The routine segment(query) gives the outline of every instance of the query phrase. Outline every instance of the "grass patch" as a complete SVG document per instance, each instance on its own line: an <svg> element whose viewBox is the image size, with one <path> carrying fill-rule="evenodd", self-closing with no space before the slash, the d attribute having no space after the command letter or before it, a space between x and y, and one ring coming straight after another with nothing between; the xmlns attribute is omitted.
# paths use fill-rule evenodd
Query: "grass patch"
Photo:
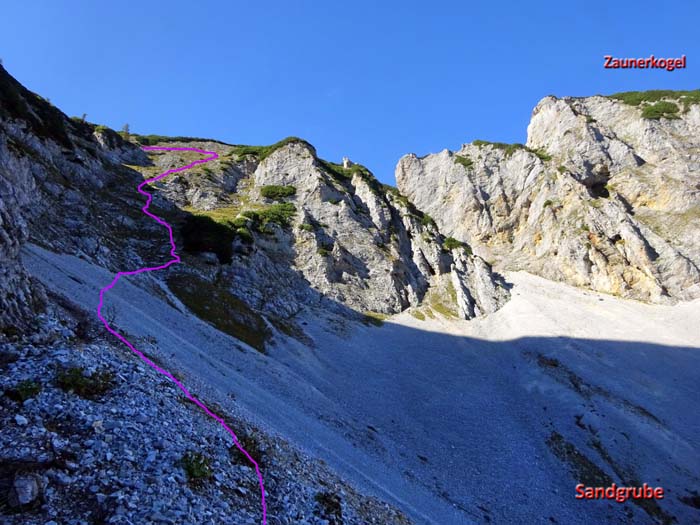
<svg viewBox="0 0 700 525"><path fill-rule="evenodd" d="M553 158L542 149L532 149L520 143L515 143L511 144L498 142L492 142L481 140L474 140L471 144L478 147L491 146L499 150L503 151L506 158L510 157L515 151L524 150L529 152L535 155L543 161L549 161Z"/></svg>
<svg viewBox="0 0 700 525"><path fill-rule="evenodd" d="M413 317L419 320L424 321L426 320L426 317L424 313L418 310L413 310L410 312Z"/></svg>
<svg viewBox="0 0 700 525"><path fill-rule="evenodd" d="M300 138L291 136L281 140L271 145L265 146L238 145L234 146L233 152L240 157L249 156L254 156L260 163L277 150L287 145L298 143L303 144L312 150L315 157L315 148L310 143Z"/></svg>
<svg viewBox="0 0 700 525"><path fill-rule="evenodd" d="M422 226L426 227L430 227L437 228L437 226L434 220L431 216L426 213L424 213L421 218L421 222Z"/></svg>
<svg viewBox="0 0 700 525"><path fill-rule="evenodd" d="M309 223L303 223L298 227L303 231L311 232L315 231L315 229L313 225Z"/></svg>
<svg viewBox="0 0 700 525"><path fill-rule="evenodd" d="M58 387L67 392L72 392L82 397L90 399L98 398L114 387L114 376L112 372L108 370L103 370L97 371L90 375L85 375L85 370L81 367L71 367L59 371L56 378L56 382Z"/></svg>
<svg viewBox="0 0 700 525"><path fill-rule="evenodd" d="M278 185L266 185L261 187L261 195L265 198L277 201L281 201L296 194L296 187L289 185L282 186Z"/></svg>
<svg viewBox="0 0 700 525"><path fill-rule="evenodd" d="M289 228L292 219L296 213L296 208L294 204L290 203L277 203L272 205L255 210L247 210L241 213L243 216L251 220L255 228L264 233L266 225L273 223L278 225L283 228Z"/></svg>
<svg viewBox="0 0 700 525"><path fill-rule="evenodd" d="M608 98L619 100L628 105L637 106L647 103L650 104L667 99L671 99L679 101L683 106L683 112L688 111L689 107L694 104L700 104L700 89L698 90L684 91L662 90L637 91L623 92L609 95Z"/></svg>
<svg viewBox="0 0 700 525"><path fill-rule="evenodd" d="M436 288L429 291L428 300L429 305L432 311L427 311L428 316L435 319L434 312L436 312L444 317L450 319L458 318L457 305L457 296L456 291L451 281L448 281L445 289L441 291Z"/></svg>
<svg viewBox="0 0 700 525"><path fill-rule="evenodd" d="M470 247L467 243L463 242L451 237L447 237L443 242L442 248L444 252L448 252L457 249L463 249L468 255L472 255L472 251Z"/></svg>
<svg viewBox="0 0 700 525"><path fill-rule="evenodd" d="M354 163L349 168L345 168L341 165L320 159L317 160L320 165L331 177L340 182L349 181L357 174L368 186L371 192L379 196L384 196L386 192L385 185L381 184L374 176L369 169L362 165Z"/></svg>
<svg viewBox="0 0 700 525"><path fill-rule="evenodd" d="M327 243L321 243L320 247L317 249L317 253L323 257L325 257L330 256L334 247L334 242L329 242L331 243L325 242Z"/></svg>
<svg viewBox="0 0 700 525"><path fill-rule="evenodd" d="M168 287L197 317L211 324L219 330L232 336L244 342L261 353L265 353L265 344L272 335L262 316L253 310L243 301L226 290L224 286L220 286L193 275L181 275L170 276L167 280Z"/></svg>
<svg viewBox="0 0 700 525"><path fill-rule="evenodd" d="M563 174L567 172L567 168L564 166L560 165L557 169L560 174Z"/></svg>
<svg viewBox="0 0 700 525"><path fill-rule="evenodd" d="M212 476L213 472L210 459L200 453L189 451L180 459L180 464L186 472L189 482L195 484L200 483L204 480Z"/></svg>
<svg viewBox="0 0 700 525"><path fill-rule="evenodd" d="M9 390L5 392L6 397L18 402L23 402L34 397L40 393L42 389L41 384L36 381L27 379L20 382Z"/></svg>
<svg viewBox="0 0 700 525"><path fill-rule="evenodd" d="M367 311L363 315L363 323L368 326L372 326L381 327L384 323L385 320L389 318L389 315L377 312Z"/></svg>
<svg viewBox="0 0 700 525"><path fill-rule="evenodd" d="M270 205L262 206L242 211L240 207L224 207L208 211L191 211L192 215L188 216L180 230L184 240L184 249L191 253L211 252L215 253L222 264L231 263L233 251L232 246L233 240L237 238L248 244L254 242L253 230L263 233L267 233L267 225L273 223L277 224L284 229L290 227L292 219L296 213L296 207L291 203L277 203Z"/></svg>
<svg viewBox="0 0 700 525"><path fill-rule="evenodd" d="M400 192L396 187L384 184L382 186L385 194L390 194L401 204L408 210L408 214L419 219L424 227L432 225L434 228L438 228L432 217L416 208L416 207L407 197L400 193Z"/></svg>
<svg viewBox="0 0 700 525"><path fill-rule="evenodd" d="M648 119L658 119L663 118L674 119L681 118L678 116L679 108L675 103L666 101L661 101L651 105L645 106L642 111L642 117Z"/></svg>
<svg viewBox="0 0 700 525"><path fill-rule="evenodd" d="M255 433L242 432L239 430L237 434L239 444L258 465L261 466L263 461L263 453L258 439ZM249 459L233 444L229 449L229 453L232 461L237 464L250 465Z"/></svg>
<svg viewBox="0 0 700 525"><path fill-rule="evenodd" d="M167 136L154 134L144 135L130 133L130 137L135 139L139 144L148 146L149 145L154 145L159 143L182 142L212 142L224 145L229 145L218 140L206 138L182 136Z"/></svg>
<svg viewBox="0 0 700 525"><path fill-rule="evenodd" d="M443 245L444 249L449 251L460 248L466 246L466 243L459 241L452 237L447 237L444 242Z"/></svg>
<svg viewBox="0 0 700 525"><path fill-rule="evenodd" d="M230 206L207 211L189 210L189 215L179 230L184 239L183 248L190 253L210 252L215 253L222 264L229 264L232 259L232 241L237 238L249 244L255 241L249 227L255 227L254 221L247 217L239 215L240 207L236 206Z"/></svg>
<svg viewBox="0 0 700 525"><path fill-rule="evenodd" d="M335 163L321 159L317 159L322 168L336 180L348 180L352 179L353 175L365 172L370 172L367 168L359 164L352 164L350 167L346 168L341 164Z"/></svg>
<svg viewBox="0 0 700 525"><path fill-rule="evenodd" d="M524 148L528 151L534 154L541 160L544 162L552 161L552 157L545 151L541 149L538 149Z"/></svg>
<svg viewBox="0 0 700 525"><path fill-rule="evenodd" d="M516 151L520 149L526 149L524 144L516 143L510 144L498 142L492 142L481 140L474 140L471 144L478 147L491 146L496 149L504 151L505 156L509 157Z"/></svg>
<svg viewBox="0 0 700 525"><path fill-rule="evenodd" d="M456 305L457 303L457 294L453 284L452 281L448 281L447 288L447 292L450 299L451 303Z"/></svg>
<svg viewBox="0 0 700 525"><path fill-rule="evenodd" d="M439 301L435 301L430 303L431 308L436 312L447 318L457 318L457 314L455 309Z"/></svg>
<svg viewBox="0 0 700 525"><path fill-rule="evenodd" d="M545 208L553 205L553 201L548 199L543 204L543 208Z"/></svg>
<svg viewBox="0 0 700 525"><path fill-rule="evenodd" d="M235 233L237 237L247 244L251 244L255 242L252 234L248 228L244 227L240 227L235 229Z"/></svg>
<svg viewBox="0 0 700 525"><path fill-rule="evenodd" d="M229 225L233 227L240 227L246 224L240 222L240 216L241 206L227 206L218 208L210 210L199 210L189 207L185 210L194 215L207 217L218 223L225 225Z"/></svg>
<svg viewBox="0 0 700 525"><path fill-rule="evenodd" d="M471 169L473 166L473 162L471 158L467 155L457 155L455 154L453 158L454 162L457 164L461 165L467 169Z"/></svg>
<svg viewBox="0 0 700 525"><path fill-rule="evenodd" d="M414 205L409 201L407 197L400 192L396 187L387 184L383 184L382 188L385 194L390 194L403 205L409 208Z"/></svg>

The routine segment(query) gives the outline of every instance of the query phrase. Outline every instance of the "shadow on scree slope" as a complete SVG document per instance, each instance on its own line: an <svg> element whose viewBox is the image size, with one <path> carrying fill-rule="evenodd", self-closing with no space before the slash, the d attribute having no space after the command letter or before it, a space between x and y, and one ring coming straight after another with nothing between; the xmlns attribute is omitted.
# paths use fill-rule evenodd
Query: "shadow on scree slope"
<svg viewBox="0 0 700 525"><path fill-rule="evenodd" d="M503 486L528 491L528 478L548 473L528 471L529 463L545 456L555 472L541 483L561 488L563 495L559 503L569 507L562 517L555 507L533 497L521 509L512 501L502 510L514 520L533 519L533 513L549 512L563 523L585 512L573 497L576 482L591 486L637 486L646 481L666 488L672 503L646 500L634 502L659 523L672 523L675 515L696 519L698 505L697 484L700 480L700 419L685 407L700 397L700 350L636 342L537 337L498 342L428 332L388 322L381 328L358 327L345 339L322 333L313 352L306 344L311 340L297 334L296 352L282 352L271 346L271 356L291 369L366 426L357 444L379 454L390 450L384 460L395 461L406 476L414 479L474 519L474 507L486 509L505 504ZM308 303L351 317L359 313L307 286ZM478 474L479 482L493 498L474 505L474 487L462 477L468 472L492 472L487 479ZM515 452L523 441L530 441L531 455L524 461ZM289 275L282 275L279 285L299 276L289 267ZM592 519L603 519L600 508L591 503ZM680 448L669 455L665 444L670 438ZM460 447L459 458L438 451ZM520 483L507 479L516 472L524 476ZM226 319L212 320L217 329L226 324ZM441 466L450 463L457 465L450 473ZM495 445L485 454L484 442ZM487 510L481 518L491 520ZM490 468L494 462L502 468Z"/></svg>
<svg viewBox="0 0 700 525"><path fill-rule="evenodd" d="M270 345L271 357L283 363L340 406L348 408L354 420L364 422L365 436L358 444L376 454L384 447L403 472L475 520L474 509L502 506L501 512L515 521L531 518L543 511L562 523L572 522L573 514L587 516L587 508L574 498L573 488L578 482L590 486L638 486L645 482L667 488L667 501L642 500L634 503L660 524L699 518L698 490L700 464L700 418L685 407L700 397L700 350L636 342L537 337L498 342L427 332L390 322L378 329L358 325L347 341L341 338L330 344L317 337L319 347L312 351L303 327L276 318L276 326L297 339L296 352L280 352ZM260 314L232 295L230 299L218 297L227 308L212 320L212 310L206 313L213 325L261 350L267 346L270 335ZM519 511L517 503L509 502L503 487L528 490L527 477L547 476L547 472L528 472L528 463L545 456L555 474L541 482L563 492L558 504L569 507L563 512L532 495ZM363 315L307 286L307 303L351 318ZM492 472L489 480L478 474L478 482L493 499L474 504L475 488L462 477L468 472ZM198 292L214 298L224 288L197 282ZM283 268L277 285L282 289L289 279L300 278L291 268ZM531 456L525 461L515 452L523 440L530 441ZM177 274L168 278L169 284L185 285L194 275ZM609 519L595 503L588 503L594 514L585 519ZM459 458L434 452L461 447ZM675 441L680 449L669 455L665 442ZM496 411L495 423L483 422L483 415ZM509 481L515 471L522 474L522 483ZM484 454L483 442L495 444L491 452ZM459 467L447 472L442 465L451 463ZM491 520L488 510L480 519ZM195 312L201 319L203 310L195 308ZM459 435L468 428L469 438ZM502 468L491 470L493 461Z"/></svg>
<svg viewBox="0 0 700 525"><path fill-rule="evenodd" d="M637 502L643 511L660 523L689 522L699 519L700 415L690 407L700 396L700 350L635 342L540 337L498 342L425 331L393 323L376 328L357 323L343 338L283 319L274 319L226 291L226 283L208 282L190 268L195 259L188 258L161 275L172 288L181 287L176 294L200 318L258 350L270 349L268 358L280 362L335 403L358 445L477 522L522 522L551 517L554 523L579 523L610 519L607 503L575 501L573 488L577 482L590 486L656 484L667 489L667 500ZM290 265L276 265L276 273L265 276L271 289L286 290L291 278L304 281L297 299L303 304L359 320L363 315L313 289ZM285 352L268 343L272 335L266 325L263 314L293 340ZM176 245L185 248L182 229L192 214L179 210L169 218L177 233ZM219 255L220 268L236 272L236 266L246 265L246 256L227 252ZM190 251L210 251L211 245L231 245L215 236ZM226 306L218 312L196 302L202 293L214 303ZM516 501L509 495L513 493L528 495ZM334 414L326 414L332 427Z"/></svg>
<svg viewBox="0 0 700 525"><path fill-rule="evenodd" d="M575 501L573 488L578 482L590 486L636 486L646 482L667 488L666 501L636 501L643 511L660 523L672 523L674 515L682 523L700 517L697 492L700 481L700 417L687 407L700 396L700 349L667 347L648 343L536 337L500 342L430 332L386 322L381 328L357 325L347 338L313 337L314 327L279 318L252 307L227 290L226 282L209 282L188 268L195 259L186 260L163 274L170 287L197 316L260 351L270 350L270 357L282 363L341 407L338 412L362 424L358 444L400 471L476 521L507 518L513 522L551 516L560 523L573 523L582 516L587 520L610 519L599 503ZM290 266L276 265L276 273L265 276L272 289L284 290L292 279L304 281L299 302L359 320L364 315L316 291ZM272 335L263 316L296 341L286 353L270 345ZM219 262L235 275L248 256L227 252ZM179 212L177 245L185 247L182 229L192 214ZM232 243L203 237L204 246L190 246L192 252ZM508 492L531 493L525 502L509 501ZM547 494L545 498L531 487L540 486ZM203 294L207 297L207 307L197 301ZM532 467L544 458L546 467ZM668 440L676 447L669 455ZM486 509L481 517L475 509Z"/></svg>
<svg viewBox="0 0 700 525"><path fill-rule="evenodd" d="M357 440L381 456L386 450L387 462L397 462L402 471L478 521L509 519L513 523L552 516L552 523L588 523L609 518L607 503L578 501L574 497L577 482L590 486L640 486L643 482L666 488L666 500L646 500L634 502L658 523L688 523L700 520L700 418L692 400L700 399L700 348L676 347L645 343L553 337L532 337L500 342L428 332L388 322L381 328L358 327L348 338L329 337L314 354L314 364L274 351L270 356L284 362L366 426ZM485 511L483 517L473 515L476 507Z"/></svg>
<svg viewBox="0 0 700 525"><path fill-rule="evenodd" d="M529 337L500 342L433 332L386 321L381 328L348 322L342 336L311 319L303 329L314 344L306 344L304 338L281 338L264 356L233 350L236 362L261 362L263 374L253 380L269 392L289 393L283 398L308 414L317 414L320 421L395 474L426 490L433 497L411 502L429 516L447 507L462 517L442 519L440 523L547 523L608 523L627 512L635 513L626 523L639 523L641 509L659 523L692 523L700 518L697 499L700 482L700 418L694 404L700 397L700 349L691 347L677 347L646 343L559 337ZM72 264L51 261L53 269L39 264L36 256L29 259L29 269L48 286L91 309L105 270L92 274L89 263L72 258ZM145 289L139 288L142 299L131 302L128 290L115 288L113 299L123 294L124 307L148 324L143 331L156 335L166 325L175 337L192 342L192 320ZM574 485L606 486L614 483L635 486L645 482L666 488L667 499L635 505L575 500ZM309 288L312 305L347 313L352 311ZM377 471L367 473L380 486L389 476ZM303 430L289 438L304 444ZM352 453L343 459L353 464L362 465ZM117 310L117 326L126 310ZM149 315L140 318L140 308Z"/></svg>

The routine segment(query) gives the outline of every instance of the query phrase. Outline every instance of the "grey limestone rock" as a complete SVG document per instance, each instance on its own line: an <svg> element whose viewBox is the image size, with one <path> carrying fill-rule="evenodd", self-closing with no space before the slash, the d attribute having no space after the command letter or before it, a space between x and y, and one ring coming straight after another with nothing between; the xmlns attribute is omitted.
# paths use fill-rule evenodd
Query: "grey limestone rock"
<svg viewBox="0 0 700 525"><path fill-rule="evenodd" d="M476 141L455 152L447 150L421 158L409 154L400 160L395 171L399 189L420 208L433 216L444 233L470 243L476 253L495 263L498 269L524 269L544 277L608 293L651 302L670 302L700 297L700 121L700 105L691 105L675 119L643 119L640 108L610 98L598 96L586 98L544 98L535 108L528 130L527 145L490 144Z"/></svg>

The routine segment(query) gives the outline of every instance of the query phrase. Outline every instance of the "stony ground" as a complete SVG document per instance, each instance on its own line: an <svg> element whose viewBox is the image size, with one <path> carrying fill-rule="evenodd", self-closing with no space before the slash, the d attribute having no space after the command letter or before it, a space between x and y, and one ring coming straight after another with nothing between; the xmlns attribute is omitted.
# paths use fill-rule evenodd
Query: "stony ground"
<svg viewBox="0 0 700 525"><path fill-rule="evenodd" d="M248 460L236 450L230 437L172 384L133 355L105 339L89 317L59 309L39 318L36 333L21 339L5 336L0 346L0 467L0 522L9 525L50 525L164 523L177 524L261 523L260 495L256 476ZM240 419L233 402L225 408L206 400L209 407L225 417L246 449L260 464L265 480L270 524L319 524L410 523L401 514L376 500L362 496L342 482L323 465L313 461L283 441ZM144 340L137 344L158 361L159 353ZM61 324L56 319L73 319Z"/></svg>

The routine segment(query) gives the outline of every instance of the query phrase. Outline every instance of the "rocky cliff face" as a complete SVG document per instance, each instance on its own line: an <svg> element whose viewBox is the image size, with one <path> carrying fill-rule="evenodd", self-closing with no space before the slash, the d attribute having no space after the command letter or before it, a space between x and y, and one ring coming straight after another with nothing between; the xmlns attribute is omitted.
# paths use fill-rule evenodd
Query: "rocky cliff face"
<svg viewBox="0 0 700 525"><path fill-rule="evenodd" d="M454 314L467 319L496 310L507 297L507 292L484 261L470 253L466 245L451 245L433 223L393 188L381 185L366 168L356 164L348 168L319 159L313 147L300 139L288 139L270 147L255 148L206 143L198 146L217 150L221 157L200 170L167 179L159 187L159 197L189 214L179 219L184 245L192 253L198 253L200 262L209 261L214 267L217 282L260 314L287 321L304 308L316 306L351 315L351 310L375 316L388 315L421 305L429 292L451 306ZM154 172L182 163L188 155L180 152L153 153ZM203 230L219 236L232 248L229 252L211 244L196 242Z"/></svg>
<svg viewBox="0 0 700 525"><path fill-rule="evenodd" d="M79 521L203 523L228 521L259 522L260 508L256 479L245 457L235 455L215 424L208 425L170 383L167 388L143 363L114 342L92 316L58 293L48 293L26 273L19 258L22 245L30 240L54 252L75 255L115 271L142 266L169 258L167 242L162 227L140 213L143 200L135 191L144 174L159 170L139 146L109 129L66 116L47 101L25 89L0 66L0 378L0 522L48 524L69 516ZM192 248L188 270L140 283L165 300L176 303L178 292L198 316L205 312L187 291L197 287L196 299L223 306L212 316L215 323L224 323L251 345L259 341L253 335L270 331L272 316L262 317L269 310L281 315L293 292L285 279L295 275L275 241L290 235L274 220L268 233L251 233L262 245L225 236L231 242L209 246L214 251L233 253L234 243L241 267L251 268L240 277L270 294L267 298L241 295L253 305L230 292L236 285L217 278L232 261L211 260L209 252ZM268 497L268 509L284 522L327 523L341 516L348 523L410 523L402 514L373 499L362 496L318 463L262 430L243 429L242 414L234 426L245 435L247 449L265 456L266 487L276 495ZM221 170L222 185L192 184L193 200L199 204L228 199L237 179L256 161L246 158L241 164ZM183 227L193 215L177 205L187 197L162 191L152 209ZM186 428L176 439L152 423L163 418ZM232 414L238 408L223 396L216 403L218 413ZM211 233L205 228L186 234L178 229L178 241ZM266 218L250 222L262 230L268 226ZM119 391L120 384L127 394L138 392L137 401ZM174 158L153 156L162 164ZM255 265L256 256L271 265ZM151 348L153 359L160 350Z"/></svg>
<svg viewBox="0 0 700 525"><path fill-rule="evenodd" d="M0 327L12 333L32 323L36 313L41 310L44 299L42 289L30 280L22 268L18 258L20 247L31 234L34 238L61 247L69 253L81 253L81 246L90 252L89 240L82 235L83 230L97 229L90 217L96 205L94 197L122 168L122 162L143 163L147 158L135 145L126 142L113 131L90 124L79 119L69 119L49 102L24 88L0 66Z"/></svg>
<svg viewBox="0 0 700 525"><path fill-rule="evenodd" d="M32 310L35 302L35 290L19 262L19 249L27 237L26 224L20 210L29 203L33 180L21 171L10 159L7 140L0 137L0 328L5 331L16 329L22 325Z"/></svg>
<svg viewBox="0 0 700 525"><path fill-rule="evenodd" d="M447 150L421 158L409 154L398 162L396 174L399 189L420 208L433 217L445 233L471 243L476 253L506 269L524 269L545 277L626 297L659 303L700 297L700 107L692 93L648 93L613 97L565 98L546 97L536 106L528 130L527 145L494 144L477 141L453 152Z"/></svg>
<svg viewBox="0 0 700 525"><path fill-rule="evenodd" d="M430 289L434 301L447 304L450 313L467 319L496 310L508 295L488 265L470 253L466 245L446 243L436 226L394 189L380 185L367 169L356 164L348 168L319 159L312 145L295 138L267 147L231 146L212 141L189 139L171 144L219 151L220 160L169 178L156 187L156 211L175 224L178 242L189 263L163 275L174 294L198 315L205 315L207 297L197 295L200 289L214 290L236 308L213 315L211 321L224 328L230 315L235 318L234 336L246 336L240 329L253 324L255 333L272 333L271 322L290 330L289 321L304 307L318 307L351 317L368 313L376 317L419 306ZM141 266L169 257L160 226L140 213L141 200L134 187L142 180L199 155L185 152L141 152L138 143L125 141L114 131L76 119L70 119L2 71L3 114L0 123L0 158L3 229L3 274L0 285L9 292L2 297L8 322L33 315L31 288L17 261L18 250L30 231L32 240L53 251L76 254L114 270Z"/></svg>

